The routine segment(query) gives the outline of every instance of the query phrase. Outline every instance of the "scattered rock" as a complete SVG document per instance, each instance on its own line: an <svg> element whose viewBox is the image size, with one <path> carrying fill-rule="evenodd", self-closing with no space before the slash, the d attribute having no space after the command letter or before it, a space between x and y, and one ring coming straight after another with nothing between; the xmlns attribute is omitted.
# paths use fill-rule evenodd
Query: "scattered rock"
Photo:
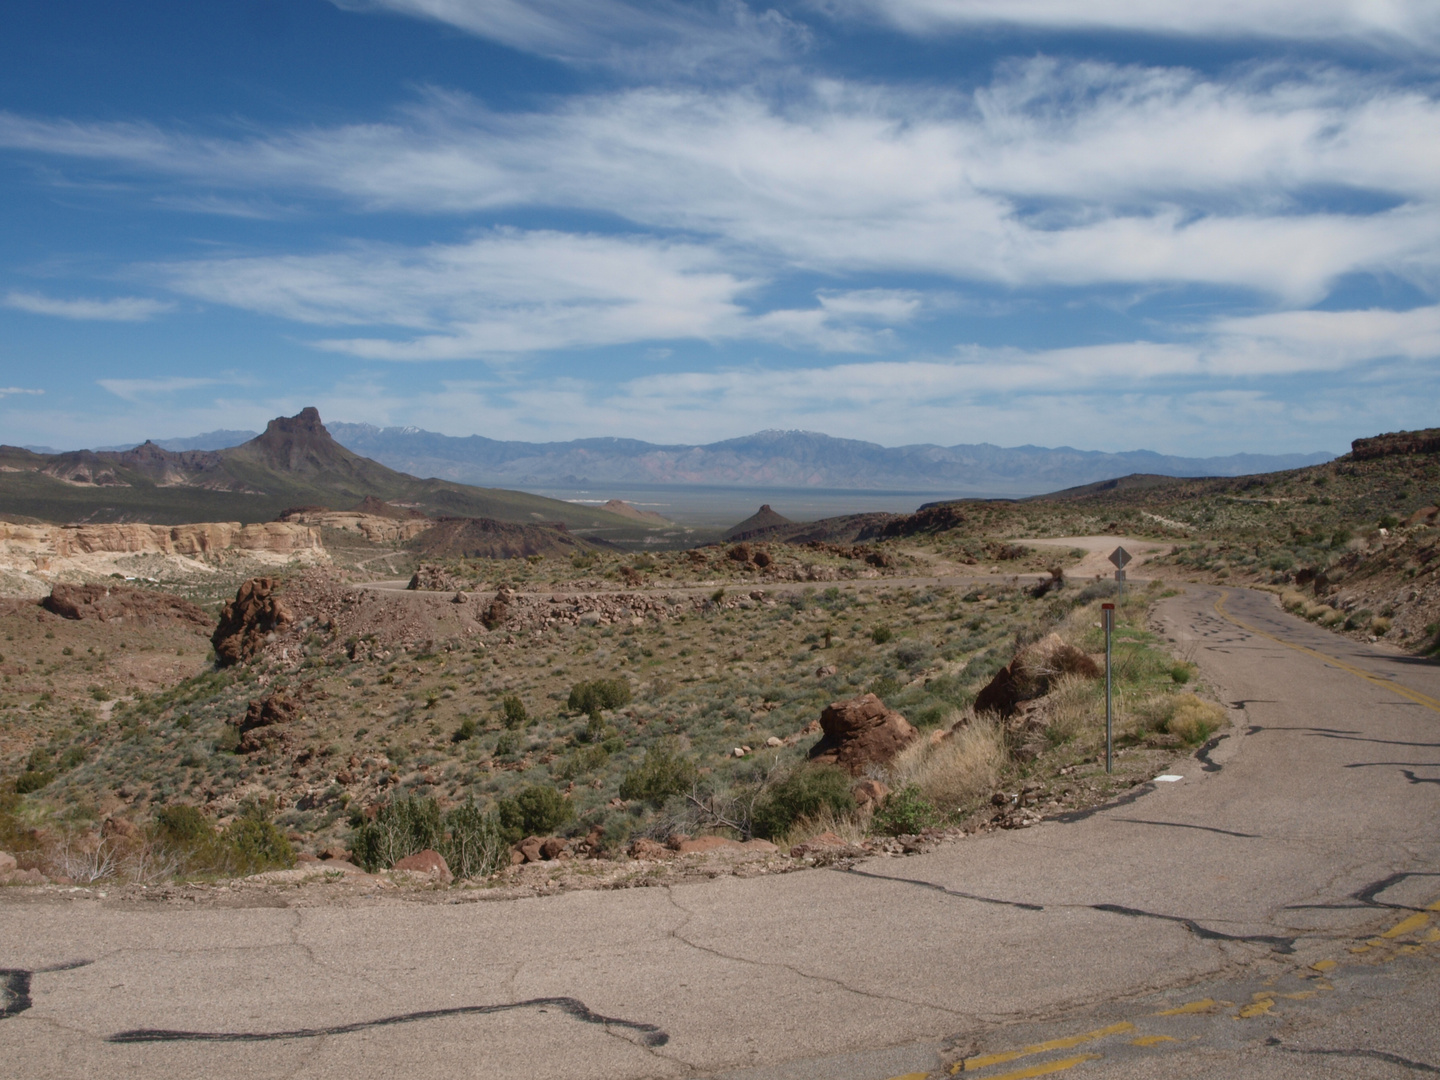
<svg viewBox="0 0 1440 1080"><path fill-rule="evenodd" d="M656 861L670 858L673 854L668 848L653 840L644 838L639 838L632 842L628 850L630 857L637 860Z"/></svg>
<svg viewBox="0 0 1440 1080"><path fill-rule="evenodd" d="M514 593L509 589L502 586L497 592L484 613L482 620L487 628L493 630L503 625L508 617L511 605L514 599Z"/></svg>
<svg viewBox="0 0 1440 1080"><path fill-rule="evenodd" d="M0 885L43 885L48 883L46 876L39 871L34 869L26 870L17 869L7 872L0 873Z"/></svg>
<svg viewBox="0 0 1440 1080"><path fill-rule="evenodd" d="M754 838L739 845L744 849L761 853L777 853L780 849L774 844L766 840Z"/></svg>
<svg viewBox="0 0 1440 1080"><path fill-rule="evenodd" d="M824 678L838 674L838 667L833 664L827 664L817 668L815 673L817 678Z"/></svg>
<svg viewBox="0 0 1440 1080"><path fill-rule="evenodd" d="M431 849L427 849L406 857L395 863L391 870L425 875L447 883L453 881L453 876L445 860L441 854Z"/></svg>
<svg viewBox="0 0 1440 1080"><path fill-rule="evenodd" d="M692 839L686 839L673 846L673 850L680 855L703 853L724 849L741 849L741 842L718 836L702 836Z"/></svg>
<svg viewBox="0 0 1440 1080"><path fill-rule="evenodd" d="M1037 698L1048 692L1052 680L1063 674L1075 674L1087 678L1098 678L1102 674L1095 660L1079 649L1064 642L1057 634L1052 633L1022 650L991 681L977 696L974 707L976 713L993 712L1006 719L1016 712L1020 702Z"/></svg>
<svg viewBox="0 0 1440 1080"><path fill-rule="evenodd" d="M349 852L344 848L339 846L332 846L322 850L318 853L318 857L324 861L344 861L349 859Z"/></svg>
<svg viewBox="0 0 1440 1080"><path fill-rule="evenodd" d="M542 861L543 857L542 852L543 838L534 836L525 837L514 849L522 856L522 862L530 863Z"/></svg>
<svg viewBox="0 0 1440 1080"><path fill-rule="evenodd" d="M138 841L142 836L142 829L135 823L126 818L113 816L106 819L101 826L101 838L117 841Z"/></svg>
<svg viewBox="0 0 1440 1080"><path fill-rule="evenodd" d="M17 869L17 861L13 856L6 852L0 850L0 875L6 874Z"/></svg>
<svg viewBox="0 0 1440 1080"><path fill-rule="evenodd" d="M219 623L211 638L219 667L228 666L248 660L264 646L268 635L296 620L293 612L277 594L280 582L272 578L254 578L242 584L233 600L222 609Z"/></svg>
<svg viewBox="0 0 1440 1080"><path fill-rule="evenodd" d="M548 837L540 844L540 856L546 860L553 860L568 854L566 841L557 837Z"/></svg>
<svg viewBox="0 0 1440 1080"><path fill-rule="evenodd" d="M852 844L830 831L826 831L808 839L790 849L791 858L830 861L840 858L861 856L865 854L864 849Z"/></svg>
<svg viewBox="0 0 1440 1080"><path fill-rule="evenodd" d="M901 714L889 709L875 694L867 694L860 697L833 703L822 712L819 723L824 735L810 750L809 756L812 761L836 764L857 776L863 773L867 765L887 763L902 748L918 737L919 733Z"/></svg>
<svg viewBox="0 0 1440 1080"><path fill-rule="evenodd" d="M785 744L784 740L776 736L771 736L767 738L766 743L767 747L783 747Z"/></svg>
<svg viewBox="0 0 1440 1080"><path fill-rule="evenodd" d="M238 724L240 739L237 749L239 753L251 753L261 749L275 740L286 740L291 736L287 726L304 718L299 702L283 692L276 692L263 700L250 702L245 716Z"/></svg>

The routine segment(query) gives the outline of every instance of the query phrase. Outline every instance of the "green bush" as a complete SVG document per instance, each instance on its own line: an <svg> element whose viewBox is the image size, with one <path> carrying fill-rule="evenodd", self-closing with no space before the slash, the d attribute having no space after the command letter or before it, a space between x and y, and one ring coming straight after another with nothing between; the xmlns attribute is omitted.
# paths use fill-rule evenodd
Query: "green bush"
<svg viewBox="0 0 1440 1080"><path fill-rule="evenodd" d="M631 701L632 695L628 682L622 678L600 679L575 684L570 693L567 704L568 709L573 712L582 712L597 718L602 710L619 708Z"/></svg>
<svg viewBox="0 0 1440 1080"><path fill-rule="evenodd" d="M536 784L522 789L515 797L498 800L497 813L501 833L507 844L513 844L530 835L549 835L573 816L573 807L553 786Z"/></svg>
<svg viewBox="0 0 1440 1080"><path fill-rule="evenodd" d="M640 763L625 774L619 789L620 798L631 800L642 800L658 808L671 796L691 790L698 779L698 771L694 763L682 755L673 743L667 740L648 748Z"/></svg>
<svg viewBox="0 0 1440 1080"><path fill-rule="evenodd" d="M1174 683L1181 685L1187 684L1192 676L1192 673L1189 665L1184 663L1177 663L1171 668L1170 675Z"/></svg>
<svg viewBox="0 0 1440 1080"><path fill-rule="evenodd" d="M287 868L294 865L296 859L294 849L287 837L260 812L249 812L238 817L222 832L221 841L225 850L227 868L231 873L241 876L257 873L274 868Z"/></svg>
<svg viewBox="0 0 1440 1080"><path fill-rule="evenodd" d="M462 742L474 738L478 731L478 727L475 720L467 717L463 720L452 734L451 738L454 743Z"/></svg>
<svg viewBox="0 0 1440 1080"><path fill-rule="evenodd" d="M504 732L497 739L494 756L503 759L513 758L519 754L519 738L514 732Z"/></svg>
<svg viewBox="0 0 1440 1080"><path fill-rule="evenodd" d="M555 770L556 779L572 780L602 767L609 760L610 752L604 745L597 744L575 749L563 759Z"/></svg>
<svg viewBox="0 0 1440 1080"><path fill-rule="evenodd" d="M872 631L871 636L872 641L876 644L884 644L890 641L893 635L892 630L887 626L876 626Z"/></svg>
<svg viewBox="0 0 1440 1080"><path fill-rule="evenodd" d="M169 846L190 849L198 848L214 840L215 832L210 820L196 807L186 804L176 804L162 808L156 814L152 832L155 839Z"/></svg>
<svg viewBox="0 0 1440 1080"><path fill-rule="evenodd" d="M801 818L814 817L827 809L839 815L853 810L855 805L851 792L852 778L838 767L826 766L802 766L772 787L758 803L753 813L752 828L756 835L769 839L781 836Z"/></svg>
<svg viewBox="0 0 1440 1080"><path fill-rule="evenodd" d="M510 730L516 730L525 726L529 719L527 711L523 703L519 697L512 695L502 698L502 708L505 727Z"/></svg>
<svg viewBox="0 0 1440 1080"><path fill-rule="evenodd" d="M55 777L55 772L48 770L38 770L28 767L27 770L21 773L14 782L14 791L19 795L29 794L40 790L49 784Z"/></svg>
<svg viewBox="0 0 1440 1080"><path fill-rule="evenodd" d="M923 795L918 785L908 784L899 791L890 794L879 811L872 817L872 827L877 831L894 836L919 833L940 823L940 816L936 809Z"/></svg>
<svg viewBox="0 0 1440 1080"><path fill-rule="evenodd" d="M406 856L428 849L436 849L444 837L439 806L433 798L407 798L394 800L380 807L374 820L361 824L351 837L350 849L362 867L369 871L387 868Z"/></svg>

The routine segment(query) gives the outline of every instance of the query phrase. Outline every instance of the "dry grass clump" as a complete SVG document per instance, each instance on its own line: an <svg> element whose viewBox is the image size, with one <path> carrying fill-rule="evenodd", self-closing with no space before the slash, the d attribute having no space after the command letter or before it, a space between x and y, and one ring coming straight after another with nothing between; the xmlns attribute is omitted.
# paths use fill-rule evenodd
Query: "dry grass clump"
<svg viewBox="0 0 1440 1080"><path fill-rule="evenodd" d="M1216 703L1205 701L1194 695L1186 693L1176 696L1173 710L1165 726L1166 731L1180 738L1187 744L1195 745L1205 741L1215 731L1225 726L1227 722L1224 709Z"/></svg>
<svg viewBox="0 0 1440 1080"><path fill-rule="evenodd" d="M772 840L783 851L788 851L793 847L821 834L828 832L853 845L861 845L869 838L871 812L867 809L838 813L827 806L813 815L800 818L787 830Z"/></svg>
<svg viewBox="0 0 1440 1080"><path fill-rule="evenodd" d="M1048 722L1046 735L1052 745L1058 746L1076 739L1103 720L1103 682L1074 674L1062 676L1056 680L1048 699Z"/></svg>
<svg viewBox="0 0 1440 1080"><path fill-rule="evenodd" d="M1003 727L991 716L983 716L970 719L939 740L919 739L900 752L891 763L886 778L893 791L912 784L918 787L926 799L938 809L951 810L973 804L989 795L998 784L1007 759Z"/></svg>

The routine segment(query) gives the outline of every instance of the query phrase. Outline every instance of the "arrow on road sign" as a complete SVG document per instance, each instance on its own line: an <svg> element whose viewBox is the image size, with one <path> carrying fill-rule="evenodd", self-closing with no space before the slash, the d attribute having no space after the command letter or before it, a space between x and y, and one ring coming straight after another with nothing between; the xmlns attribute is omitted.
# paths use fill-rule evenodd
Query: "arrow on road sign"
<svg viewBox="0 0 1440 1080"><path fill-rule="evenodd" d="M1109 556L1109 561L1117 567L1117 569L1122 569L1131 561L1132 557L1123 547L1116 547L1114 552Z"/></svg>

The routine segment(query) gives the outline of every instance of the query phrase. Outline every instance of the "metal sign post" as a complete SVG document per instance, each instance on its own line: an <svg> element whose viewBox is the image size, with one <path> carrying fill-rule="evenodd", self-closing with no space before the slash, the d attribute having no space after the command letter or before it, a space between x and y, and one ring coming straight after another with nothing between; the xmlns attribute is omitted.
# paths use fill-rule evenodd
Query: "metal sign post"
<svg viewBox="0 0 1440 1080"><path fill-rule="evenodd" d="M1108 558L1116 568L1115 579L1119 585L1119 594L1123 598L1126 579L1125 567L1132 560L1132 556L1121 546L1115 549Z"/></svg>
<svg viewBox="0 0 1440 1080"><path fill-rule="evenodd" d="M1102 618L1105 635L1105 710L1106 732L1106 774L1112 773L1113 763L1112 693L1112 638L1115 610L1115 604L1105 602L1102 606Z"/></svg>

